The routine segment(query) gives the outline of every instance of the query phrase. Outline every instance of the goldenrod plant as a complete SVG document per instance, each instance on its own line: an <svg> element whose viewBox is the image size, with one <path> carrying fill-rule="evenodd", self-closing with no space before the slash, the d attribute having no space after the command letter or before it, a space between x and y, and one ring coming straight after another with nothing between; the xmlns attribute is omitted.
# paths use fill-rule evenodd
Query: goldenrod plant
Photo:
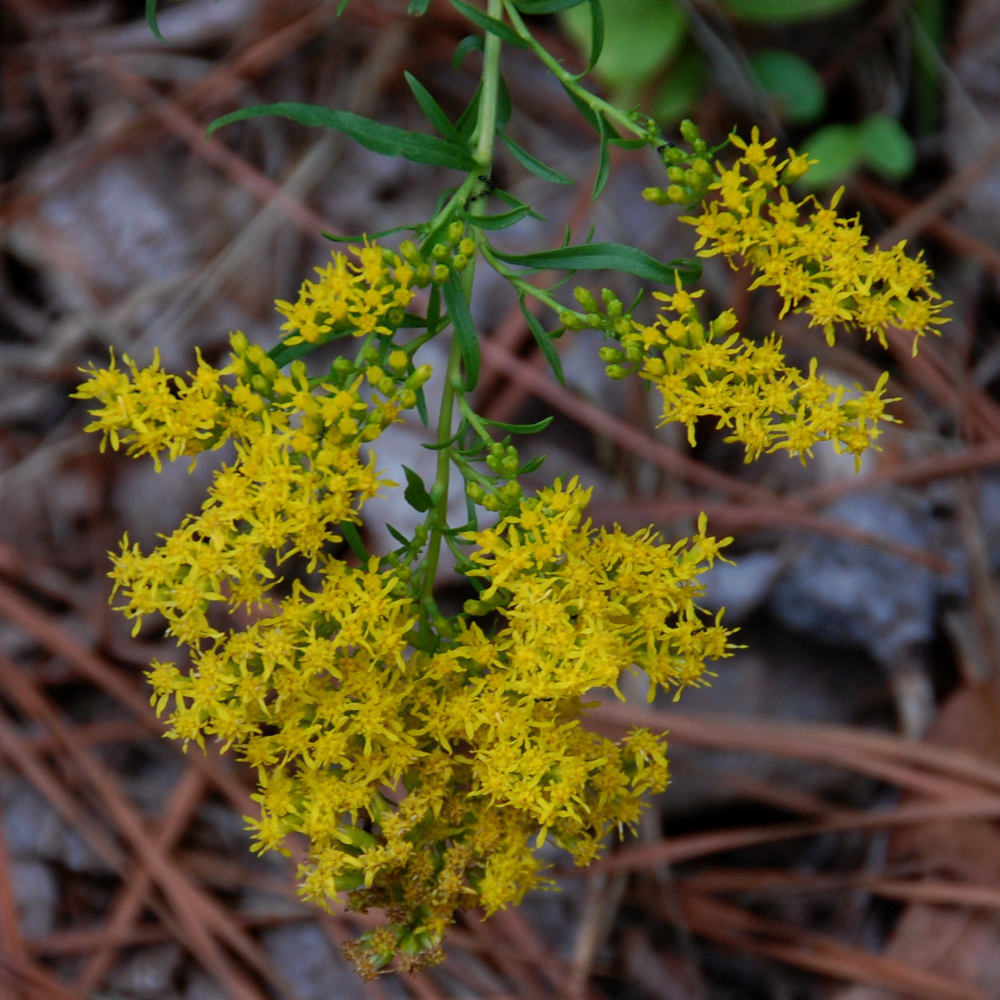
<svg viewBox="0 0 1000 1000"><path fill-rule="evenodd" d="M460 43L457 57L482 49L482 81L468 109L453 123L416 78L407 81L437 135L405 131L343 111L290 103L240 109L209 127L269 114L343 131L373 151L458 170L462 178L396 250L360 236L302 285L296 302L277 302L283 337L269 352L235 332L229 362L217 368L200 359L186 378L126 359L89 372L76 397L93 402L91 426L114 449L161 462L233 445L236 459L218 470L202 508L148 554L125 538L112 564L116 601L134 622L158 613L187 655L182 663L154 663L149 672L153 703L183 743L215 739L257 771L260 818L251 821L259 849L279 849L292 832L306 835L310 851L300 873L303 895L323 905L343 893L354 909L382 908L388 922L347 947L360 973L368 978L393 963L406 971L440 960L442 938L457 910L497 911L545 881L538 850L547 839L583 866L597 856L608 835L636 824L645 794L664 791L669 778L664 738L637 727L617 744L586 730L580 719L600 688L616 694L624 671L644 672L652 696L704 683L706 664L729 654L731 631L699 609L700 577L728 542L708 536L704 516L694 537L670 545L651 531L596 530L585 515L590 492L574 477L525 497L519 479L538 465L523 462L510 438L545 428L488 421L475 410L481 350L468 306L477 270L492 268L514 287L539 346L561 380L556 339L571 330L602 330L610 342L600 351L612 379L635 372L663 394L663 420L683 422L693 442L700 418L712 417L745 447L747 460L778 449L804 457L819 440L858 456L877 438L886 419L884 385L855 395L788 364L775 335L757 344L741 336L731 311L708 320L698 309L698 259L662 262L626 244L584 242L517 256L496 249L491 236L534 212L490 179L498 142L529 170L557 184L569 182L506 135L511 106L499 66L504 43L532 51L555 75L601 140L594 198L608 180L608 146L653 147L664 163L666 187L644 192L653 203L688 206L701 253L745 264L828 336L853 325L880 337L889 323L923 334L941 320L927 267L898 248L869 251L859 224L812 199L793 201L788 188L810 166L803 156L776 157L754 131L750 142L729 136L742 155L727 167L687 121L683 147L667 141L651 118L602 101L540 44L523 17L570 7L573 0L488 0L487 11L451 0L479 31ZM558 270L623 271L655 284L665 310L646 326L613 294L576 290L576 309L530 279L539 272ZM427 485L412 470L398 487L377 471L377 440L413 409L436 428L436 477ZM398 488L424 520L387 555L367 552L359 529L367 499ZM443 548L477 594L459 614L443 615L434 595ZM424 394L432 370L420 354L431 339L451 336L440 397ZM316 347L338 340L353 346L318 373L303 360ZM462 524L448 521L449 484L462 479L468 506ZM593 65L601 46L600 3L590 0ZM548 329L524 303L529 295L550 310ZM412 0L410 13L422 15L428 0Z"/></svg>

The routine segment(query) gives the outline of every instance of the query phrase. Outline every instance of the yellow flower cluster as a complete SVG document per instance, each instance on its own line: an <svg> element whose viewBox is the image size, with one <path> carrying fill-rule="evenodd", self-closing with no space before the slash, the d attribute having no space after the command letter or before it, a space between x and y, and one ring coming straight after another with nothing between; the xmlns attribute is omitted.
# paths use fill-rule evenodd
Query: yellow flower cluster
<svg viewBox="0 0 1000 1000"><path fill-rule="evenodd" d="M931 271L922 259L906 257L904 240L889 250L866 250L868 238L863 232L858 218L842 219L835 210L844 189L838 190L827 209L812 194L798 203L791 199L786 185L804 173L810 163L806 157L789 152L789 158L781 161L767 152L776 140L761 143L755 127L749 144L734 134L730 140L744 152L728 170L718 163L719 179L708 188L719 197L703 204L702 214L680 220L695 226L700 238L697 245L701 256L723 255L732 262L741 258L759 275L751 287L773 286L784 301L782 316L791 308L807 313L813 326L821 326L829 343L833 343L836 323L860 328L885 344L885 330L891 325L915 333L914 352L918 338L946 320L939 314L945 305L931 286Z"/></svg>
<svg viewBox="0 0 1000 1000"><path fill-rule="evenodd" d="M548 837L584 864L596 855L607 832L638 819L644 791L662 791L668 779L664 742L646 730L635 730L618 744L581 729L580 714L587 691L617 686L622 670L643 668L655 685L676 689L700 682L707 659L727 655L727 630L697 614L698 578L723 545L700 531L688 544L664 545L649 533L595 532L581 519L589 494L573 482L544 490L492 529L467 536L481 596L469 613L493 612L505 623L491 635L465 615L430 641L417 626L425 614L400 565L374 559L355 567L336 556L337 526L358 519L359 506L380 487L373 465L359 459L359 448L394 420L420 368L384 400L362 398L358 370L311 381L299 361L286 376L237 334L232 363L216 371L203 363L186 379L165 375L158 365L94 371L77 395L95 401L93 429L136 454L189 454L233 439L237 461L216 473L206 504L147 556L125 540L111 572L130 618L159 613L190 654L190 666L154 662L149 675L157 711L169 711L172 737L201 744L207 735L236 748L258 774L261 817L254 825L259 849L279 848L289 832L304 833L311 847L302 873L304 894L320 903L345 890L355 908L384 907L391 922L348 948L362 975L373 975L397 955L406 969L440 958L439 943L457 908L480 906L492 913L540 882L542 864L534 851ZM300 573L289 584L276 576L294 554L302 557ZM389 378L379 366L367 380L380 387ZM247 605L239 625L226 614Z"/></svg>
<svg viewBox="0 0 1000 1000"><path fill-rule="evenodd" d="M695 301L703 292L689 293L679 287L675 294L653 293L674 315L662 311L652 326L639 325L620 339L624 347L642 355L642 375L658 387L664 397L664 423L679 422L686 426L691 444L695 443L695 424L700 417L718 417L718 427L732 429L726 440L744 444L747 463L766 451L786 450L791 455L805 456L818 441L830 440L836 450L859 456L881 433L880 422L893 419L885 415L884 388L889 375L883 373L874 389L845 399L845 386L833 386L817 373L815 358L807 375L786 363L780 340L773 335L758 345L735 333L736 318L732 311L723 312L705 328L699 318Z"/></svg>
<svg viewBox="0 0 1000 1000"><path fill-rule="evenodd" d="M413 300L414 270L396 254L376 244L350 250L359 259L355 265L343 253L333 252L331 263L317 269L318 281L304 281L295 303L278 300L277 311L287 319L280 329L291 334L286 343L320 343L338 335L365 336L373 332L388 335L403 321L405 308Z"/></svg>

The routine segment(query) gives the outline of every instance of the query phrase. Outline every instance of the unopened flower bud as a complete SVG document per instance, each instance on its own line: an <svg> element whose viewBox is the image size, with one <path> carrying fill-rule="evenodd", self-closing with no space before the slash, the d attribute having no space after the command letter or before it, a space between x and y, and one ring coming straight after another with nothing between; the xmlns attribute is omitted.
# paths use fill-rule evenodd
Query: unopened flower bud
<svg viewBox="0 0 1000 1000"><path fill-rule="evenodd" d="M439 243L434 245L431 252L433 257L438 260L444 260L450 256L450 247L443 243Z"/></svg>
<svg viewBox="0 0 1000 1000"><path fill-rule="evenodd" d="M383 395L388 396L392 394L395 388L395 382L390 376L385 376L378 381L377 386L378 389Z"/></svg>
<svg viewBox="0 0 1000 1000"><path fill-rule="evenodd" d="M607 364L619 362L622 358L621 352L614 348L606 345L599 350L599 356L601 360Z"/></svg>
<svg viewBox="0 0 1000 1000"><path fill-rule="evenodd" d="M431 274L430 267L425 263L416 267L414 278L417 286L423 288L431 281Z"/></svg>
<svg viewBox="0 0 1000 1000"><path fill-rule="evenodd" d="M607 376L613 380L621 380L627 377L628 373L620 364L611 364L606 369Z"/></svg>
<svg viewBox="0 0 1000 1000"><path fill-rule="evenodd" d="M397 349L393 351L389 354L388 361L389 365L396 371L402 371L407 367L409 359L405 351Z"/></svg>
<svg viewBox="0 0 1000 1000"><path fill-rule="evenodd" d="M266 378L260 374L255 374L252 378L250 383L254 390L259 393L267 393L270 389L270 384Z"/></svg>
<svg viewBox="0 0 1000 1000"><path fill-rule="evenodd" d="M459 243L462 238L465 229L464 224L460 221L455 221L450 224L448 231L448 238L450 243L454 245Z"/></svg>
<svg viewBox="0 0 1000 1000"><path fill-rule="evenodd" d="M686 202L688 200L688 196L683 188L676 184L670 186L667 190L666 194L670 202L677 204Z"/></svg>
<svg viewBox="0 0 1000 1000"><path fill-rule="evenodd" d="M369 368L366 373L367 380L371 385L376 386L385 376L385 372L377 365Z"/></svg>
<svg viewBox="0 0 1000 1000"><path fill-rule="evenodd" d="M680 182L684 180L685 175L685 171L682 167L674 165L668 168L667 173L670 180L674 182Z"/></svg>
<svg viewBox="0 0 1000 1000"><path fill-rule="evenodd" d="M655 187L650 187L643 190L642 197L646 200L658 205L666 205L671 203L668 193L663 189Z"/></svg>
<svg viewBox="0 0 1000 1000"><path fill-rule="evenodd" d="M475 252L476 243L473 239L466 237L459 242L458 248L461 253L470 258Z"/></svg>
<svg viewBox="0 0 1000 1000"><path fill-rule="evenodd" d="M582 287L577 287L574 291L574 296L584 309L591 313L598 311L598 306L596 301L590 291Z"/></svg>
<svg viewBox="0 0 1000 1000"><path fill-rule="evenodd" d="M434 267L432 274L433 281L438 284L442 284L447 281L450 273L450 270L446 264L439 264Z"/></svg>
<svg viewBox="0 0 1000 1000"><path fill-rule="evenodd" d="M559 315L560 322L569 329L576 330L583 329L585 324L583 318L577 314L568 310L563 310Z"/></svg>
<svg viewBox="0 0 1000 1000"><path fill-rule="evenodd" d="M468 266L469 258L465 255L460 253L455 255L452 261L452 265L455 270L461 272Z"/></svg>
<svg viewBox="0 0 1000 1000"><path fill-rule="evenodd" d="M433 373L433 367L429 364L423 364L415 369L415 370L407 379L405 383L406 388L415 390L426 383Z"/></svg>

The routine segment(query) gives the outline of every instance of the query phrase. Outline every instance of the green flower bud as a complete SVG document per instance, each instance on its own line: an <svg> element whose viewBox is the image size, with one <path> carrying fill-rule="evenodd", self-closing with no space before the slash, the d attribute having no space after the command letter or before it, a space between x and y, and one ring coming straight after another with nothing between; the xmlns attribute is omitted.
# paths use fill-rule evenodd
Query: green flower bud
<svg viewBox="0 0 1000 1000"><path fill-rule="evenodd" d="M681 204L688 201L689 197L683 188L676 184L670 186L666 192L670 202L677 204Z"/></svg>
<svg viewBox="0 0 1000 1000"><path fill-rule="evenodd" d="M470 258L475 253L476 245L474 240L468 237L461 240L458 246L459 252Z"/></svg>
<svg viewBox="0 0 1000 1000"><path fill-rule="evenodd" d="M378 381L377 386L379 392L386 396L390 396L394 392L395 386L394 380L390 376L385 376Z"/></svg>
<svg viewBox="0 0 1000 1000"><path fill-rule="evenodd" d="M431 280L431 273L430 268L425 262L416 267L414 276L416 285L422 288L427 286Z"/></svg>
<svg viewBox="0 0 1000 1000"><path fill-rule="evenodd" d="M448 238L450 243L454 245L459 243L463 236L465 228L464 224L460 221L455 221L450 224L448 231Z"/></svg>
<svg viewBox="0 0 1000 1000"><path fill-rule="evenodd" d="M696 158L692 164L692 169L701 176L705 178L713 177L714 173L713 167L705 158Z"/></svg>
<svg viewBox="0 0 1000 1000"><path fill-rule="evenodd" d="M455 255L452 261L452 265L455 270L461 272L468 266L469 260L466 255L460 253Z"/></svg>
<svg viewBox="0 0 1000 1000"><path fill-rule="evenodd" d="M245 335L242 331L237 331L231 335L230 342L232 349L238 357L245 355L249 348L249 343Z"/></svg>
<svg viewBox="0 0 1000 1000"><path fill-rule="evenodd" d="M259 368L262 375L269 380L272 380L278 376L279 370L274 361L269 357L265 356L260 363Z"/></svg>
<svg viewBox="0 0 1000 1000"><path fill-rule="evenodd" d="M559 315L559 319L563 326L569 329L576 330L583 329L585 324L583 318L576 313L568 310L563 310Z"/></svg>
<svg viewBox="0 0 1000 1000"><path fill-rule="evenodd" d="M246 353L246 358L250 363L259 368L261 363L266 357L266 353L259 344L253 344L248 349Z"/></svg>
<svg viewBox="0 0 1000 1000"><path fill-rule="evenodd" d="M417 247L410 240L405 240L400 244L399 249L400 253L406 262L415 267L424 262L424 260Z"/></svg>
<svg viewBox="0 0 1000 1000"><path fill-rule="evenodd" d="M343 357L339 357L333 362L332 367L335 372L342 376L352 373L355 369L354 363L348 359Z"/></svg>
<svg viewBox="0 0 1000 1000"><path fill-rule="evenodd" d="M606 369L607 376L613 380L621 380L627 377L628 373L620 364L611 364Z"/></svg>
<svg viewBox="0 0 1000 1000"><path fill-rule="evenodd" d="M582 287L577 287L574 291L574 296L580 304L585 309L590 313L598 312L598 306L596 301L590 291Z"/></svg>
<svg viewBox="0 0 1000 1000"><path fill-rule="evenodd" d="M433 367L429 364L423 364L415 369L415 371L409 376L404 384L405 388L415 390L425 384L430 378L433 372Z"/></svg>
<svg viewBox="0 0 1000 1000"><path fill-rule="evenodd" d="M255 374L250 381L252 388L258 393L264 394L268 392L270 388L270 384L266 378L260 374Z"/></svg>
<svg viewBox="0 0 1000 1000"><path fill-rule="evenodd" d="M674 182L680 182L684 180L685 175L685 171L682 167L674 165L669 167L667 170L667 174L670 180Z"/></svg>
<svg viewBox="0 0 1000 1000"><path fill-rule="evenodd" d="M622 358L622 353L613 347L606 346L599 349L599 358L607 364L620 362Z"/></svg>
<svg viewBox="0 0 1000 1000"><path fill-rule="evenodd" d="M627 360L632 363L639 362L643 357L643 350L638 344L632 344L626 350L625 355Z"/></svg>
<svg viewBox="0 0 1000 1000"><path fill-rule="evenodd" d="M680 124L680 131L685 141L692 145L700 139L700 133L694 122L689 119L684 119Z"/></svg>
<svg viewBox="0 0 1000 1000"><path fill-rule="evenodd" d="M417 401L417 396L415 392L405 388L399 395L399 403L404 409L408 409L414 407Z"/></svg>
<svg viewBox="0 0 1000 1000"><path fill-rule="evenodd" d="M442 284L447 281L450 273L450 270L446 264L439 264L434 267L432 274L432 280L438 284Z"/></svg>
<svg viewBox="0 0 1000 1000"><path fill-rule="evenodd" d="M433 257L439 261L447 259L450 255L450 247L443 243L439 243L434 245L431 252Z"/></svg>

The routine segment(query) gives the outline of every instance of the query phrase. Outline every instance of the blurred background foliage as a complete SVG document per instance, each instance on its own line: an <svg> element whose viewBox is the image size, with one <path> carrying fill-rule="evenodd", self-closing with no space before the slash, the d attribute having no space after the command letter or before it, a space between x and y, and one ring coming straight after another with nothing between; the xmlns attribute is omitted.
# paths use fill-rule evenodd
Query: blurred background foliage
<svg viewBox="0 0 1000 1000"><path fill-rule="evenodd" d="M846 108L844 100L832 100L822 75L809 63L808 34L794 29L858 5L861 0L718 0L717 15L759 27L760 48L748 48L730 68L787 133L796 149L805 149L820 162L807 179L809 187L817 190L845 181L862 166L888 181L907 179L916 164L916 153L910 131L918 136L930 132L938 118L940 51L945 29L946 0L918 0L910 5L906 50L894 53L912 79L915 101L906 109L892 88L882 97L884 106L868 111ZM718 26L706 24L705 5L693 6L689 0L606 0L606 42L595 73L621 106L641 105L670 127L691 111L711 84L704 35ZM590 5L584 4L560 13L562 27L584 53L588 50L590 35ZM912 120L900 121L905 112Z"/></svg>

